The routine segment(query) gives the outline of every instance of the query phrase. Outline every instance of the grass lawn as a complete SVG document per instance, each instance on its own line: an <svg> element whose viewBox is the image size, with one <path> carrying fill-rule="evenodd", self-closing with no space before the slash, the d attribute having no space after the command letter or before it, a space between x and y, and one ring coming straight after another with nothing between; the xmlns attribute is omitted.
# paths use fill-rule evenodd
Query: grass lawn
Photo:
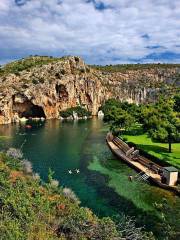
<svg viewBox="0 0 180 240"><path fill-rule="evenodd" d="M156 157L160 159L165 162L169 162L168 163L177 167L180 169L180 143L176 143L172 144L172 153L169 153L168 150L168 144L164 143L153 142L146 134L141 134L143 135L134 135L136 136L130 135L123 135L128 141L129 142L135 143L138 147L138 148L143 150Z"/></svg>

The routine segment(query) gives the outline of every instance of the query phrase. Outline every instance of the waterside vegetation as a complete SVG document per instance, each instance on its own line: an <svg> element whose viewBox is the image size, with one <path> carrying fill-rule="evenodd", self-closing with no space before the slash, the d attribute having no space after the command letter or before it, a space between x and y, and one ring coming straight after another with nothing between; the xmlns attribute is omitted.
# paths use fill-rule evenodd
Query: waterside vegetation
<svg viewBox="0 0 180 240"><path fill-rule="evenodd" d="M136 228L133 220L125 219L122 223L116 224L108 217L100 219L93 214L91 210L80 206L80 201L70 189L62 188L57 180L53 179L53 173L50 169L48 176L48 183L42 182L38 174L33 173L31 163L23 158L23 154L20 150L10 149L6 152L0 152L0 226L1 238L2 240L13 239L23 240L27 239L48 240L61 239L84 240L89 239L116 240L128 239L132 240L149 239L154 239L153 234L143 232L141 228Z"/></svg>
<svg viewBox="0 0 180 240"><path fill-rule="evenodd" d="M75 107L72 107L60 112L60 117L65 118L65 119L72 118L73 120L73 115L76 114L77 114L77 116L78 118L89 117L91 116L91 114L86 108L79 106Z"/></svg>
<svg viewBox="0 0 180 240"><path fill-rule="evenodd" d="M179 160L180 156L178 150L180 146L180 114L178 105L179 103L179 95L175 95L177 96L163 97L159 98L158 102L149 104L140 105L130 104L126 102L122 102L118 100L112 99L108 100L101 108L105 115L104 117L104 121L110 123L110 128L113 133L118 136L119 135L129 142L133 142L139 146L142 149L161 159L161 160L169 163L178 167L180 167Z"/></svg>

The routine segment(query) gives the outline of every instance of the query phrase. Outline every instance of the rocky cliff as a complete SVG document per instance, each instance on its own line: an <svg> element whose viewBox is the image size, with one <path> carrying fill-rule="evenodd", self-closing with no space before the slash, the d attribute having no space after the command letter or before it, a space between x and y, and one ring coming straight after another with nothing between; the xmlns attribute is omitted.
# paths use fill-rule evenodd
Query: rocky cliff
<svg viewBox="0 0 180 240"><path fill-rule="evenodd" d="M59 117L59 112L67 108L79 105L86 107L94 115L96 115L100 106L106 99L114 97L131 102L140 103L154 99L158 91L168 85L179 85L178 77L180 73L180 67L176 66L168 68L162 68L158 66L154 68L130 70L123 71L109 72L102 70L98 70L93 67L86 65L82 59L78 57L67 57L60 59L53 59L44 56L43 61L40 57L32 57L1 68L0 75L0 124L4 124L19 121L19 118L26 117L43 117L49 119ZM28 60L32 63L39 62L36 64L27 65Z"/></svg>

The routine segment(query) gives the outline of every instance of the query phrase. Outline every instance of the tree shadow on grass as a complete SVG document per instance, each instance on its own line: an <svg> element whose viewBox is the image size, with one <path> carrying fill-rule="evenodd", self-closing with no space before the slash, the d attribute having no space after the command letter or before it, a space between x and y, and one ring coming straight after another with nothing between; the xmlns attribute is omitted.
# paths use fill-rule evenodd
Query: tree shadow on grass
<svg viewBox="0 0 180 240"><path fill-rule="evenodd" d="M179 157L173 155L173 152L170 156L169 150L168 152L168 147L156 146L152 145L138 144L137 147L138 148L140 149L140 154L141 154L146 157L153 161L154 161L162 166L165 166L175 164L178 168L178 163L177 163L180 158L177 158ZM161 158L159 158L151 154L151 152L153 152L161 155Z"/></svg>
<svg viewBox="0 0 180 240"><path fill-rule="evenodd" d="M142 154L145 158L146 157L151 160L163 166L164 166L163 162L166 163L161 159L159 159L159 158L155 156L150 154L151 150L152 151L156 153L158 153L162 155L163 154L168 154L168 149L164 148L166 147L158 146L151 145L139 144L135 144L131 142L128 142L129 146L134 147L137 149L139 149L141 156Z"/></svg>
<svg viewBox="0 0 180 240"><path fill-rule="evenodd" d="M168 145L166 149L166 147L151 145L139 144L137 146L145 151L149 151L148 152L152 151L156 153L164 154L168 154L169 153L168 150Z"/></svg>

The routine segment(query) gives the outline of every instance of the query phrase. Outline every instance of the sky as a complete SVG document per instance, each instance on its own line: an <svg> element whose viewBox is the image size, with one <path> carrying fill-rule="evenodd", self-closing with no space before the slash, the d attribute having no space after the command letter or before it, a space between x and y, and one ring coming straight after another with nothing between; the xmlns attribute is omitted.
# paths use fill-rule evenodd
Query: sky
<svg viewBox="0 0 180 240"><path fill-rule="evenodd" d="M103 65L108 64L159 62L172 63L180 63L180 0L0 0L0 64L31 55L46 55L55 56L74 55L82 57L88 64L99 64Z"/></svg>

